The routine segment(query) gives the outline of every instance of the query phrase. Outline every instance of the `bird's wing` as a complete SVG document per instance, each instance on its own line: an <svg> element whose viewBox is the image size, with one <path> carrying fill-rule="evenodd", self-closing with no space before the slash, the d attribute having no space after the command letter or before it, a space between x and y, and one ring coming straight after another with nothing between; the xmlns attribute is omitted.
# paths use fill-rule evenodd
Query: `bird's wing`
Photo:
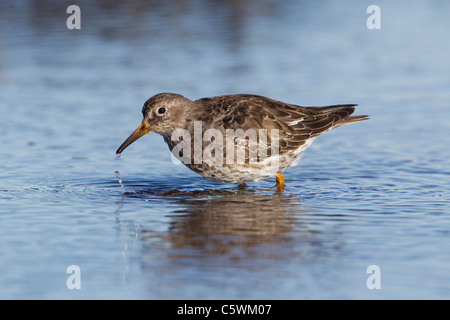
<svg viewBox="0 0 450 320"><path fill-rule="evenodd" d="M339 125L356 121L345 120L358 117L349 117L354 111L355 105L340 105L324 107L304 107L288 104L261 96L251 95L234 95L210 98L205 98L200 100L208 111L205 113L206 121L213 123L215 128L231 129L236 130L242 129L245 133L248 129L256 130L258 137L266 132L259 129L267 130L267 138L265 145L263 138L258 144L258 148L266 148L270 155L271 142L278 132L279 153L283 154L297 149L303 145L309 140ZM250 139L246 135L244 139ZM240 141L242 145L246 141ZM242 140L242 136L237 139Z"/></svg>

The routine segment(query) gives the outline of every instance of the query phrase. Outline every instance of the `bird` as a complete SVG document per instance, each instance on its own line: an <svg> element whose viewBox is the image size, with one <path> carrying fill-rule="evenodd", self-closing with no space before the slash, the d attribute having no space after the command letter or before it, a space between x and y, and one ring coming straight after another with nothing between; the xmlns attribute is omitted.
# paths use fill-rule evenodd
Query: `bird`
<svg viewBox="0 0 450 320"><path fill-rule="evenodd" d="M193 171L213 181L237 184L241 187L245 187L246 183L276 176L276 189L281 192L285 191L284 171L297 163L305 150L318 136L337 127L369 119L369 115L351 116L357 104L330 105L321 107L313 106L307 107L286 103L255 94L234 94L202 98L194 101L175 93L159 93L148 99L142 107L143 120L139 127L123 142L116 152L119 156L129 145L150 132L155 132L162 136L173 156Z"/></svg>

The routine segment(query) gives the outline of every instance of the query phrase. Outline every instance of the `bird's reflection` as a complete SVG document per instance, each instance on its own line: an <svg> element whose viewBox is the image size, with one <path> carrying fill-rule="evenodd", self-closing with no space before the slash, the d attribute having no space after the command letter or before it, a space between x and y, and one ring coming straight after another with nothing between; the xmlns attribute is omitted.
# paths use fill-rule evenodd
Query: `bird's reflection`
<svg viewBox="0 0 450 320"><path fill-rule="evenodd" d="M279 193L273 190L244 190L236 189L193 191L165 191L159 193L166 201L172 199L173 212L166 216L169 220L169 227L163 231L152 229L151 223L142 225L139 235L144 251L150 254L155 253L155 248L165 248L164 255L170 258L181 258L224 255L233 260L258 255L270 259L276 259L282 252L275 248L293 241L292 233L295 228L295 238L300 232L306 239L311 231L299 222L303 208L301 200L298 196L285 193ZM136 197L136 194L130 193L126 196Z"/></svg>
<svg viewBox="0 0 450 320"><path fill-rule="evenodd" d="M277 193L271 194L247 192L238 192L208 199L196 199L179 201L184 208L182 212L178 212L173 215L169 231L164 237L174 249L194 248L205 254L220 254L231 253L236 247L247 248L264 243L270 243L283 241L283 235L287 234L292 228L293 223L298 219L296 207L288 206L289 201L284 194Z"/></svg>
<svg viewBox="0 0 450 320"><path fill-rule="evenodd" d="M233 271L240 270L245 274L264 271L267 277L276 277L281 270L287 270L287 276L298 277L297 272L310 265L327 259L339 253L342 244L339 238L339 230L334 223L329 224L312 208L304 204L298 194L286 192L280 193L272 189L267 190L247 188L243 189L199 190L194 187L185 187L181 190L172 190L170 186L154 181L125 183L126 190L115 213L123 245L123 255L126 260L127 266L123 276L127 283L136 275L130 271L137 266L150 280L150 290L159 296L170 296L174 294L170 288L177 287L182 283L188 286L195 285L199 282L221 287L225 286L227 279L223 275L230 271L237 286L241 286L239 278ZM137 214L135 204L139 204L144 199L146 205L138 207L143 210ZM147 189L149 185L153 186L151 190Z"/></svg>

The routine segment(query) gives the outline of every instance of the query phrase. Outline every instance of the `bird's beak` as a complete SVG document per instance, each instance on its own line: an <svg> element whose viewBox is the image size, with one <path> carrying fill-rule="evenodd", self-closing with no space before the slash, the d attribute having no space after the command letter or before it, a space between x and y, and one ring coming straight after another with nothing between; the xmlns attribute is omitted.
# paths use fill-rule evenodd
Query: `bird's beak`
<svg viewBox="0 0 450 320"><path fill-rule="evenodd" d="M116 152L117 155L119 155L130 145L135 141L137 140L143 136L151 132L151 131L149 127L145 121L143 121L139 127L128 137L118 149Z"/></svg>

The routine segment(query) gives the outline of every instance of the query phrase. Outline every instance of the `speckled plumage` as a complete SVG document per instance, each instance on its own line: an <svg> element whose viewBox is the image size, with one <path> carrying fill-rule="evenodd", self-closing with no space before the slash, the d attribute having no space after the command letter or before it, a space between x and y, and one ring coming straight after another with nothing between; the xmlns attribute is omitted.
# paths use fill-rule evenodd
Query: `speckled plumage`
<svg viewBox="0 0 450 320"><path fill-rule="evenodd" d="M261 96L246 94L241 94L204 98L192 101L180 95L171 93L160 93L147 100L142 109L144 118L141 125L122 145L117 151L118 155L129 145L140 137L151 131L161 134L172 151L179 141L173 141L172 135L175 130L181 128L191 133L191 152L186 152L192 161L185 161L185 165L194 171L209 179L221 182L232 183L244 183L269 177L285 170L297 162L306 148L321 134L338 126L368 119L368 116L350 116L354 111L356 105L352 104L321 107L303 107L285 103ZM194 123L201 123L202 135L209 129L215 129L223 135L223 146L226 145L227 130L243 130L254 129L258 132L266 133L263 129L267 130L267 136L266 140L259 137L257 146L258 150L257 157L250 158L248 137L234 137L235 149L228 159L233 161L218 163L204 160L199 163L193 160L194 151ZM278 152L273 152L271 138L274 133L278 133ZM243 163L235 160L238 149L245 150L245 159ZM211 140L202 140L202 151L210 144ZM223 159L227 159L228 148L223 147ZM260 151L264 151L262 154L268 157L260 157Z"/></svg>

